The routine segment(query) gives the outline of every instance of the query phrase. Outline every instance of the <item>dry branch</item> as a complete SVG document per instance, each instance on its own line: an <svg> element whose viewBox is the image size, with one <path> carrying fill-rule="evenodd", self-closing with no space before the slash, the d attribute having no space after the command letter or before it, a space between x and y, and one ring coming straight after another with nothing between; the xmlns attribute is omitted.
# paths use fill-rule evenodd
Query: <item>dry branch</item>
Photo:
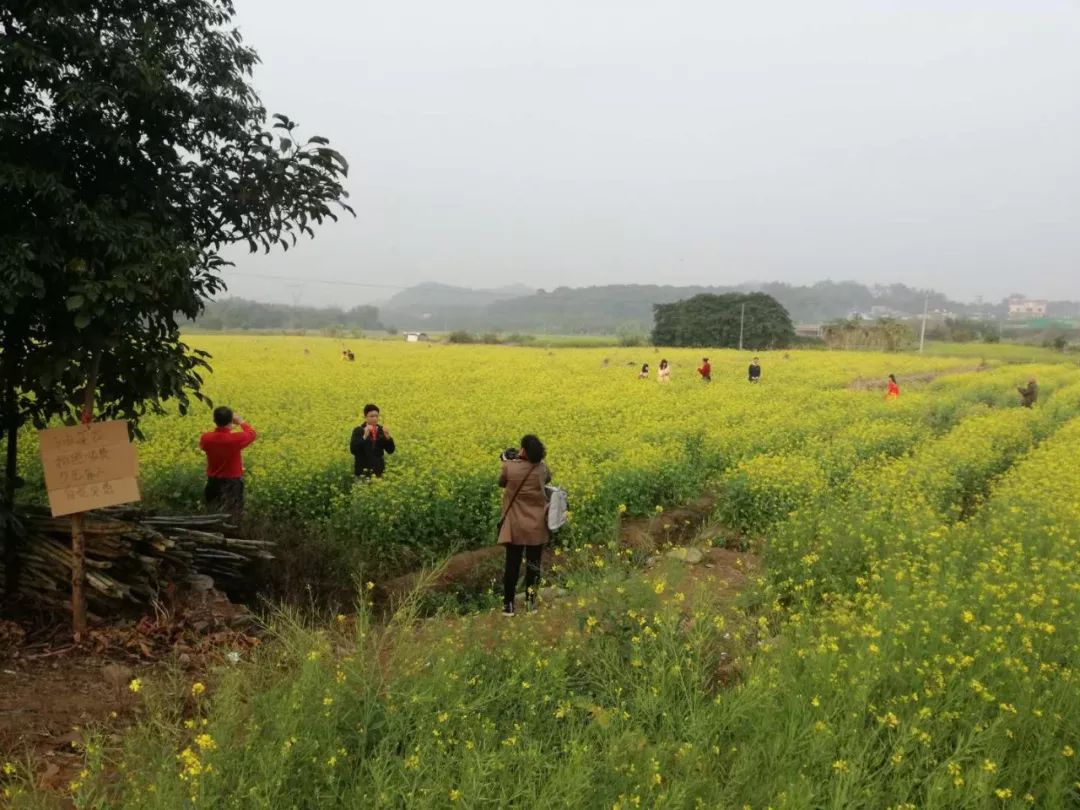
<svg viewBox="0 0 1080 810"><path fill-rule="evenodd" d="M192 587L200 589L215 587L232 595L252 591L260 576L259 567L273 559L274 543L229 536L235 532L228 515L161 516L144 514L136 509L124 507L86 513L83 528L86 546L86 597L93 614L103 616L145 610L166 594ZM23 515L29 537L22 550L21 598L29 604L52 610L70 610L72 554L70 517L53 518L46 513L29 510ZM0 560L0 587L3 579L3 564Z"/></svg>

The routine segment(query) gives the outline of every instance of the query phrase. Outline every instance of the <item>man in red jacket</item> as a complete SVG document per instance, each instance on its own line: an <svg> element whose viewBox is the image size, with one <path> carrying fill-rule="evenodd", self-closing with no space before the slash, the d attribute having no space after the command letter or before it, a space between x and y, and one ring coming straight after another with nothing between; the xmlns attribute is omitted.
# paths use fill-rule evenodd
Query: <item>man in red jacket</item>
<svg viewBox="0 0 1080 810"><path fill-rule="evenodd" d="M702 365L698 370L698 372L704 382L711 382L711 366L707 357L703 358Z"/></svg>
<svg viewBox="0 0 1080 810"><path fill-rule="evenodd" d="M256 440L255 430L227 406L221 406L214 410L213 417L216 427L215 431L203 433L200 439L200 447L207 455L207 481L204 494L208 509L225 509L238 521L244 509L244 487L241 451ZM239 431L232 430L233 425L239 426Z"/></svg>

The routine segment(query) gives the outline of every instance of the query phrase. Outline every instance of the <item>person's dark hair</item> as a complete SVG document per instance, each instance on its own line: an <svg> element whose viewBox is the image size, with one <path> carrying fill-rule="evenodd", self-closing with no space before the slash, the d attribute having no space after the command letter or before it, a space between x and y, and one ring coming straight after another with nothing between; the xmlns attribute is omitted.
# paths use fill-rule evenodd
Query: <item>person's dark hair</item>
<svg viewBox="0 0 1080 810"><path fill-rule="evenodd" d="M707 357L704 357L703 360L703 362L708 363L709 361Z"/></svg>
<svg viewBox="0 0 1080 810"><path fill-rule="evenodd" d="M521 449L523 450L528 461L535 464L543 461L546 455L546 448L538 437L532 434L529 434L522 437L521 442Z"/></svg>
<svg viewBox="0 0 1080 810"><path fill-rule="evenodd" d="M648 363L644 363L641 370L642 372L646 372L650 369Z"/></svg>
<svg viewBox="0 0 1080 810"><path fill-rule="evenodd" d="M889 374L888 376L889 380L895 383L897 382L894 374Z"/></svg>
<svg viewBox="0 0 1080 810"><path fill-rule="evenodd" d="M661 359L660 364L661 367L667 367L668 363L669 362L665 359Z"/></svg>
<svg viewBox="0 0 1080 810"><path fill-rule="evenodd" d="M218 406L213 412L213 419L216 425L220 427L225 427L231 424L234 416L232 409L226 406Z"/></svg>
<svg viewBox="0 0 1080 810"><path fill-rule="evenodd" d="M372 403L364 405L363 413L365 417L371 412L380 412L378 406Z"/></svg>

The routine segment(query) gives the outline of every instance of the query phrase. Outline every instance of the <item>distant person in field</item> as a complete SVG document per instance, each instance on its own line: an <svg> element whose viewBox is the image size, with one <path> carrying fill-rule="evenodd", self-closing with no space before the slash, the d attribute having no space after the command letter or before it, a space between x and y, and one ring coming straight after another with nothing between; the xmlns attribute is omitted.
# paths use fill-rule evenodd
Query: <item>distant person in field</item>
<svg viewBox="0 0 1080 810"><path fill-rule="evenodd" d="M522 438L520 449L504 451L501 456L502 464L498 482L503 491L500 521L498 525L498 543L506 546L506 561L504 573L503 616L513 616L515 611L515 596L523 555L526 562L525 588L527 610L533 609L539 580L542 549L549 539L547 519L547 497L544 487L552 478L544 462L547 450L537 436L529 434Z"/></svg>
<svg viewBox="0 0 1080 810"><path fill-rule="evenodd" d="M220 406L213 411L213 419L216 426L215 430L201 434L199 447L207 456L207 482L203 493L208 509L225 511L238 521L244 509L244 484L241 451L255 441L256 433L250 425L228 407ZM232 430L235 425L240 430Z"/></svg>
<svg viewBox="0 0 1080 810"><path fill-rule="evenodd" d="M1037 383L1035 378L1030 378L1026 387L1018 387L1017 390L1021 397L1021 404L1023 407L1032 408L1037 401L1038 391Z"/></svg>
<svg viewBox="0 0 1080 810"><path fill-rule="evenodd" d="M711 366L707 357L702 359L702 366L697 370L703 381L707 383L711 381Z"/></svg>
<svg viewBox="0 0 1080 810"><path fill-rule="evenodd" d="M367 404L364 408L364 423L353 430L350 442L350 451L354 458L354 474L358 477L381 477L385 470L385 454L393 454L396 450L394 441L388 429L383 425L379 424L380 414L379 408L374 404Z"/></svg>
<svg viewBox="0 0 1080 810"><path fill-rule="evenodd" d="M348 361L351 362L355 361L355 357L354 353L350 350L347 350L346 355Z"/></svg>
<svg viewBox="0 0 1080 810"><path fill-rule="evenodd" d="M638 380L647 380L649 377L649 367L648 363L644 363L638 375Z"/></svg>
<svg viewBox="0 0 1080 810"><path fill-rule="evenodd" d="M658 381L661 383L666 383L670 382L671 372L667 359L661 359L658 369Z"/></svg>
<svg viewBox="0 0 1080 810"><path fill-rule="evenodd" d="M748 381L752 383L756 383L760 381L761 377L761 367L758 357L754 357L748 368Z"/></svg>
<svg viewBox="0 0 1080 810"><path fill-rule="evenodd" d="M889 374L887 386L886 399L897 399L900 395L900 390L894 374Z"/></svg>

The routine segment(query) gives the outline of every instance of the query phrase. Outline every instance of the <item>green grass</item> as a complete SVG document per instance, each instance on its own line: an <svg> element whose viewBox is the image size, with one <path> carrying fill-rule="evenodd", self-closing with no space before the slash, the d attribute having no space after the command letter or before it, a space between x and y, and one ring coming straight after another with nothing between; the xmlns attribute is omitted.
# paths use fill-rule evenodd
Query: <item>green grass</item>
<svg viewBox="0 0 1080 810"><path fill-rule="evenodd" d="M927 342L924 353L929 356L942 357L966 357L987 362L1018 363L1064 363L1077 365L1080 359L1077 355L1038 346L1010 343L989 344L976 342L962 343Z"/></svg>

